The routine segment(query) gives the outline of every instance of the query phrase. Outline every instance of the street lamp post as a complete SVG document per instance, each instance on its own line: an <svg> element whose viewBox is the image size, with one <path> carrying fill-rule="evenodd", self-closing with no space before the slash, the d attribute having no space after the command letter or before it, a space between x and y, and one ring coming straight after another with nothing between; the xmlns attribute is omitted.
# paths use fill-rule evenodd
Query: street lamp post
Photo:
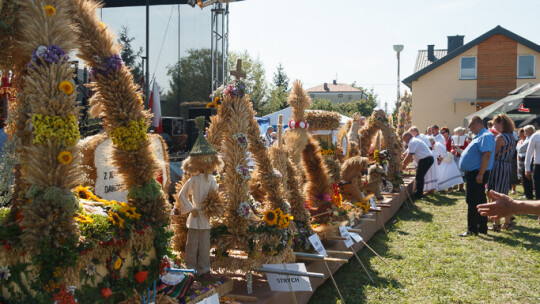
<svg viewBox="0 0 540 304"><path fill-rule="evenodd" d="M397 71L397 101L396 106L398 105L400 98L400 52L403 51L404 47L403 45L394 45L393 47L397 54L397 64L398 62Z"/></svg>

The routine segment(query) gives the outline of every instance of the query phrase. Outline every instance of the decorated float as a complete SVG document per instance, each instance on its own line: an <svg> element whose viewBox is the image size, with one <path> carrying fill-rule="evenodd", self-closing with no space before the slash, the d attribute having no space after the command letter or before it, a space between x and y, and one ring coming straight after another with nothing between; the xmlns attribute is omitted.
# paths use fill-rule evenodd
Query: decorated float
<svg viewBox="0 0 540 304"><path fill-rule="evenodd" d="M198 143L184 164L185 174L177 186L177 200L172 209L163 191L168 185L167 152L160 138L147 134L151 114L144 109L142 94L119 55L120 50L108 28L96 18L99 6L92 0L30 0L26 1L4 0L0 11L6 24L2 29L10 38L0 53L0 69L14 72L8 124L9 143L16 148L10 156L15 179L10 205L0 212L0 281L2 302L17 303L119 303L155 302L160 303L194 303L213 293L226 294L233 284L225 277L206 280L209 286L188 294L194 276L180 269L184 258L188 264L194 252L205 251L202 242L194 245L192 241L209 239L211 269L215 272L244 272L249 286L251 272L260 270L263 265L294 262L298 252L314 252L307 238L315 233L324 238L339 235L339 226L352 226L370 211L368 187L381 188L377 177L387 173L391 181L399 185L400 144L382 111L375 111L356 140L356 147L345 154L329 135L339 129L339 114L321 111L308 111L310 100L299 81L295 82L288 100L293 112L288 132L279 135L278 143L267 149L262 141L252 106L241 81L221 88L214 99L217 112L206 131L200 124ZM73 52L91 68L93 96L90 101L92 116L102 120L103 134L81 140L78 125L79 114L69 57ZM387 150L392 152L369 155L369 148L375 130L381 130ZM199 216L205 216L210 227L209 236L189 237L193 230L206 230L189 223ZM207 183L212 186L200 197L195 197L193 186ZM248 168L248 154L255 161L254 171ZM206 181L197 184L194 177L201 174ZM208 273L208 269L194 269L200 274Z"/></svg>

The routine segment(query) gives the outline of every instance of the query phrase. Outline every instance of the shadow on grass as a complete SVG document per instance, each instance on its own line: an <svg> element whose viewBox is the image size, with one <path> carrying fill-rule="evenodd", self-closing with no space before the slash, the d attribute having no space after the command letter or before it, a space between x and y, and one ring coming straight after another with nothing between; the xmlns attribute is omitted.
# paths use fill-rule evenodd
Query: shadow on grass
<svg viewBox="0 0 540 304"><path fill-rule="evenodd" d="M415 204L410 204L410 201L408 204L404 203L400 210L397 213L395 217L400 220L407 221L415 221L430 222L433 220L433 216L431 213L423 211L420 207Z"/></svg>
<svg viewBox="0 0 540 304"><path fill-rule="evenodd" d="M435 194L426 196L423 199L423 201L427 202L435 206L450 206L454 205L463 198L463 196L459 194L457 195L453 194L449 194L436 192Z"/></svg>
<svg viewBox="0 0 540 304"><path fill-rule="evenodd" d="M518 221L515 221L512 231L491 232L485 237L488 239L492 239L493 241L508 245L508 246L513 247L521 246L526 249L531 250L540 251L540 248L538 244L540 244L540 228L532 228L520 226ZM530 216L523 216L523 218L528 218L536 220L536 216L528 215Z"/></svg>

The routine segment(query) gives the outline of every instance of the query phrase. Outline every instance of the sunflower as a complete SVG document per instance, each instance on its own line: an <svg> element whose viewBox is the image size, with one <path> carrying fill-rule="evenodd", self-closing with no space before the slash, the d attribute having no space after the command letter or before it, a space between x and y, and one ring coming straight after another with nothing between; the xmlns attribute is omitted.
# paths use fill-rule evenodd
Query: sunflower
<svg viewBox="0 0 540 304"><path fill-rule="evenodd" d="M52 6L51 5L48 5L44 6L44 8L45 12L47 16L47 17L51 17L56 13L56 9Z"/></svg>
<svg viewBox="0 0 540 304"><path fill-rule="evenodd" d="M136 212L136 208L134 206L130 206L130 205L124 202L122 202L119 204L123 207L119 210L123 213L129 218L132 219L138 219L142 216L141 215Z"/></svg>
<svg viewBox="0 0 540 304"><path fill-rule="evenodd" d="M122 230L124 227L124 220L120 217L118 213L113 211L109 211L109 216L108 218L110 222L112 222L113 225L118 225Z"/></svg>
<svg viewBox="0 0 540 304"><path fill-rule="evenodd" d="M64 92L66 95L70 95L74 92L74 88L72 84L68 81L63 81L59 84L58 88L59 90Z"/></svg>
<svg viewBox="0 0 540 304"><path fill-rule="evenodd" d="M289 225L290 219L288 215L281 217L279 223L279 227L280 229L287 228Z"/></svg>
<svg viewBox="0 0 540 304"><path fill-rule="evenodd" d="M265 211L263 218L266 223L271 226L276 225L277 223L278 217L275 211L270 210L266 212Z"/></svg>
<svg viewBox="0 0 540 304"><path fill-rule="evenodd" d="M72 159L72 154L68 151L62 151L58 154L57 159L61 164L62 164L66 165L71 163Z"/></svg>
<svg viewBox="0 0 540 304"><path fill-rule="evenodd" d="M85 187L84 187L81 185L79 185L75 190L75 192L76 196L80 199L85 199L87 200L95 196L93 194L89 189L89 186Z"/></svg>
<svg viewBox="0 0 540 304"><path fill-rule="evenodd" d="M283 213L281 209L280 208L276 208L274 211L279 218L283 217L284 214Z"/></svg>
<svg viewBox="0 0 540 304"><path fill-rule="evenodd" d="M83 214L76 214L76 217L75 215L74 219L81 224L89 224L94 222L94 220L90 217Z"/></svg>

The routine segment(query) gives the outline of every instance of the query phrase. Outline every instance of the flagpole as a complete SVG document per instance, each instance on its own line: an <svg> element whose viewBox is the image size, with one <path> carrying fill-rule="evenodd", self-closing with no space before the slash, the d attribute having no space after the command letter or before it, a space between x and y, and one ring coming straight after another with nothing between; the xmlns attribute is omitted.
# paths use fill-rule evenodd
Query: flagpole
<svg viewBox="0 0 540 304"><path fill-rule="evenodd" d="M150 83L149 71L149 10L150 0L146 0L146 81L145 85L146 89L146 95L145 97L146 101L147 106L149 102Z"/></svg>

